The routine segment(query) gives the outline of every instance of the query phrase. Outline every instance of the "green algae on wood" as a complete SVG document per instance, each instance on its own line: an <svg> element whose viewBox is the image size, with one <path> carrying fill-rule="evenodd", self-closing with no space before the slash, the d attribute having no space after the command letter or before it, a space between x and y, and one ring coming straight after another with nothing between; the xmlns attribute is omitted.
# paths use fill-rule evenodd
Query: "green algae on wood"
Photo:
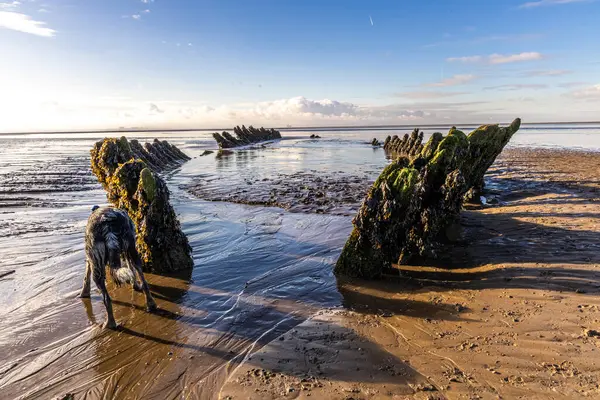
<svg viewBox="0 0 600 400"><path fill-rule="evenodd" d="M371 188L353 221L354 228L335 266L335 273L364 278L377 278L394 263L405 264L416 256L435 257L438 236L458 220L466 192L482 181L485 173L520 126L520 119L516 119L509 127L501 128L497 125L485 125L467 135L453 127L445 138L439 133L434 133L423 147L420 142L421 135L414 131L411 137L407 136L403 140L390 138L386 139L387 144L396 143L398 149L405 152L384 169ZM420 151L414 154L415 145Z"/></svg>
<svg viewBox="0 0 600 400"><path fill-rule="evenodd" d="M191 248L178 220L174 210L169 201L170 193L163 179L158 172L179 165L189 157L165 141L156 140L149 146L144 147L136 141L129 142L123 137L119 139L108 138L96 143L91 151L91 162L92 170L106 191L108 201L117 207L126 211L136 225L136 247L142 259L143 269L147 272L161 273L193 268Z"/></svg>
<svg viewBox="0 0 600 400"><path fill-rule="evenodd" d="M140 188L150 202L154 200L156 193L156 181L152 173L148 168L144 168L140 174L140 179L138 188Z"/></svg>

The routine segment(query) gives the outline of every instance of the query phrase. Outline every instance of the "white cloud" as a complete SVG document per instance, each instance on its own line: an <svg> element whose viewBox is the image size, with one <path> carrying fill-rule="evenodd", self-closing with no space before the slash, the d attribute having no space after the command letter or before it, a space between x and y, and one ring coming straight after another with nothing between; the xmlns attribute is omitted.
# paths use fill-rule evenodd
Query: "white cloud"
<svg viewBox="0 0 600 400"><path fill-rule="evenodd" d="M593 100L600 100L600 84L590 86L580 90L574 91L569 93L568 96L578 99Z"/></svg>
<svg viewBox="0 0 600 400"><path fill-rule="evenodd" d="M557 5L563 4L578 3L594 1L595 0L538 0L540 1L527 2L520 5L519 8L533 8L542 6Z"/></svg>
<svg viewBox="0 0 600 400"><path fill-rule="evenodd" d="M567 70L539 70L535 71L527 71L523 73L524 76L533 77L544 77L561 76L573 73L573 71Z"/></svg>
<svg viewBox="0 0 600 400"><path fill-rule="evenodd" d="M149 13L152 11L150 9L146 9L141 12L143 13Z"/></svg>
<svg viewBox="0 0 600 400"><path fill-rule="evenodd" d="M141 19L141 15L137 14L135 14L131 16L132 18L136 20L140 20Z"/></svg>
<svg viewBox="0 0 600 400"><path fill-rule="evenodd" d="M294 98L258 103L253 107L252 112L257 115L263 116L269 118L275 117L280 118L286 115L291 114L301 115L312 114L330 117L334 116L355 115L359 112L359 107L353 103L345 102L341 102L334 100L311 100L304 97L294 97Z"/></svg>
<svg viewBox="0 0 600 400"><path fill-rule="evenodd" d="M480 56L466 56L464 57L453 57L447 58L448 63L449 62L457 62L470 63L474 63L483 61L484 57Z"/></svg>
<svg viewBox="0 0 600 400"><path fill-rule="evenodd" d="M422 49L453 45L453 47L459 45L464 47L465 46L490 42L519 42L535 40L544 37L544 35L539 33L526 33L522 34L497 34L477 37L470 39L466 39L446 40L423 45ZM468 61L471 57L453 57L452 61ZM481 61L478 59L470 61L473 62ZM446 33L443 37L448 37ZM481 56L473 56L477 58Z"/></svg>
<svg viewBox="0 0 600 400"><path fill-rule="evenodd" d="M489 87L484 87L483 90L493 90L512 91L526 89L532 89L536 90L543 89L547 88L548 86L544 84L504 84L506 85L501 85Z"/></svg>
<svg viewBox="0 0 600 400"><path fill-rule="evenodd" d="M490 64L501 64L526 61L541 60L543 57L541 53L535 52L526 52L522 53L510 55L493 54L488 57Z"/></svg>
<svg viewBox="0 0 600 400"><path fill-rule="evenodd" d="M511 102L517 103L522 102L535 102L536 100L535 98L531 97L517 97L519 98L515 98L507 99Z"/></svg>
<svg viewBox="0 0 600 400"><path fill-rule="evenodd" d="M586 82L576 81L574 82L565 82L558 84L559 87L566 88L571 88L588 85L590 83Z"/></svg>
<svg viewBox="0 0 600 400"><path fill-rule="evenodd" d="M22 3L19 1L14 1L10 2L0 2L0 9L11 9L11 10L16 8Z"/></svg>
<svg viewBox="0 0 600 400"><path fill-rule="evenodd" d="M394 94L398 97L401 97L411 99L435 99L449 97L457 96L467 94L467 92L454 92L432 91L413 91L411 92L403 92Z"/></svg>
<svg viewBox="0 0 600 400"><path fill-rule="evenodd" d="M141 0L141 2L146 4L154 2L154 0Z"/></svg>
<svg viewBox="0 0 600 400"><path fill-rule="evenodd" d="M594 97L591 89L580 97L586 100L577 103L573 98L551 99L547 96L536 97L535 102L517 93L516 99L502 99L498 96L489 96L484 100L472 98L467 101L456 101L452 98L436 100L425 98L421 101L402 99L387 105L360 104L335 100L314 100L303 97L297 97L254 103L212 105L202 102L159 99L137 99L122 93L106 93L95 98L88 93L79 95L75 93L61 96L57 91L48 92L43 98L32 94L38 94L38 87L32 87L30 92L23 92L16 99L14 95L0 97L0 109L6 112L0 120L0 131L73 130L119 128L119 127L149 129L206 128L226 128L240 124L270 127L290 125L295 126L311 126L407 124L414 125L437 123L459 124L466 123L481 123L485 121L504 122L512 120L517 115L529 121L548 121L564 118L571 120L592 120L596 115L587 103Z"/></svg>
<svg viewBox="0 0 600 400"><path fill-rule="evenodd" d="M496 54L492 54L488 56L480 56L480 55L461 57L455 57L447 58L448 63L449 62L476 63L483 62L490 64L504 64L509 63L530 61L539 60L543 59L543 54L536 52L523 52L523 53L508 55Z"/></svg>
<svg viewBox="0 0 600 400"><path fill-rule="evenodd" d="M55 35L56 31L50 28L44 26L47 24L44 22L34 20L29 16L21 13L0 11L0 28L3 28L46 37L51 37Z"/></svg>
<svg viewBox="0 0 600 400"><path fill-rule="evenodd" d="M526 34L511 34L495 35L483 36L473 40L469 43L476 44L483 43L493 41L518 41L539 39L543 37L544 35L537 33L530 33Z"/></svg>
<svg viewBox="0 0 600 400"><path fill-rule="evenodd" d="M477 79L476 75L466 74L456 75L438 82L426 84L423 86L428 87L444 87L462 85Z"/></svg>

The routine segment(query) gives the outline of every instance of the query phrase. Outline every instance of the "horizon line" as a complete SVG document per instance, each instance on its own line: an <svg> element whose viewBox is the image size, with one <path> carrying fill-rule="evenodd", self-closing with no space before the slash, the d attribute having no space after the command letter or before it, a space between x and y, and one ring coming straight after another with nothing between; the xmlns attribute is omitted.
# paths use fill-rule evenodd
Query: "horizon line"
<svg viewBox="0 0 600 400"><path fill-rule="evenodd" d="M425 128L440 128L456 126L472 126L493 125L495 124L475 123L465 123L463 124L424 124L380 125L368 125L348 126L344 125L336 126L310 126L298 127L290 126L269 128L265 128L291 132L298 131L322 131L345 130L383 130ZM208 132L215 132L232 131L234 128L186 128L164 129L153 128L149 129L133 127L134 128L103 129L93 130L35 131L13 132L0 132L0 136L9 135L51 134L76 134L99 133L103 134L110 133L152 133L191 132L195 131ZM563 121L561 122L534 122L522 123L521 126L534 125L559 125L582 124L600 124L600 121Z"/></svg>

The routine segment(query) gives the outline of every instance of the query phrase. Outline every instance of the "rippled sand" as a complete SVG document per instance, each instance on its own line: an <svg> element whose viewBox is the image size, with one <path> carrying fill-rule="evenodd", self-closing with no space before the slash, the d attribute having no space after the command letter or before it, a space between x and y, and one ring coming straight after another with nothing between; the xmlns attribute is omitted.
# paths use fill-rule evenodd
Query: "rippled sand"
<svg viewBox="0 0 600 400"><path fill-rule="evenodd" d="M303 139L288 139L257 150L238 149L227 161L213 155L195 158L167 176L174 204L194 249L195 270L172 277L147 275L160 310L157 314L145 313L143 295L110 285L119 331L101 330L105 314L99 293L93 292L91 301L76 298L83 275L83 230L92 205L104 203L104 193L89 175L86 156L93 139L46 143L43 152L26 141L0 152L0 270L16 270L0 280L0 398L48 398L74 394L75 398L293 398L441 398L515 398L573 398L598 396L597 338L588 336L586 329L600 329L598 195L600 158L597 153L507 150L489 173L492 206L468 209L463 218L464 233L434 265L403 267L388 283L336 280L330 271L351 229L351 216L300 212L290 213L279 207L260 207L200 200L185 189L200 182L217 191L279 174L348 175L367 185L387 162L382 151L365 146L362 141L333 138L321 142ZM172 141L194 157L214 145L208 138L184 138ZM355 202L334 204L335 210L353 210ZM44 156L48 163L41 169L36 159Z"/></svg>
<svg viewBox="0 0 600 400"><path fill-rule="evenodd" d="M276 399L290 398L365 399L409 398L422 399L493 399L504 398L555 399L600 398L600 340L597 336L600 326L600 154L564 151L511 149L505 151L488 175L494 206L473 208L462 214L463 236L447 248L444 257L431 265L398 267L398 275L387 282L369 282L340 279L337 284L346 310L319 313L252 355L251 362L238 368L222 388L221 398Z"/></svg>

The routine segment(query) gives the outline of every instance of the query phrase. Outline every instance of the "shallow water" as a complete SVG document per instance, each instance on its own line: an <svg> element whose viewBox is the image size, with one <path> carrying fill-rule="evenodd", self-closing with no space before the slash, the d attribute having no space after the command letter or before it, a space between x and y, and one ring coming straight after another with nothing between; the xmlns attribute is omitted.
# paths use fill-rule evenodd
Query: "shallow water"
<svg viewBox="0 0 600 400"><path fill-rule="evenodd" d="M167 176L173 203L194 251L195 270L172 277L148 276L161 311L153 316L143 311L143 296L124 288L108 288L115 301L115 317L124 326L118 332L105 332L99 326L105 315L99 294L94 292L90 302L77 299L84 268L83 230L92 205L105 203L104 193L89 170L88 151L96 139L91 135L54 137L39 136L0 137L0 270L17 270L13 274L0 279L0 388L3 398L46 398L71 392L87 397L177 398L183 394L212 397L222 381L250 352L298 324L319 309L342 305L331 269L351 229L351 216L291 213L279 208L204 201L190 194L181 187L200 182L215 191L243 185L254 190L247 182L261 181L277 174L307 173L316 176L347 176L372 181L387 162L382 150L365 145L373 136L383 140L388 132L323 132L321 140L309 140L304 133L294 133L263 148L237 150L228 156L217 158L215 154L195 158ZM515 137L510 145L583 147L600 150L599 129L546 134L526 129ZM215 146L207 133L168 136L170 141L193 157Z"/></svg>

